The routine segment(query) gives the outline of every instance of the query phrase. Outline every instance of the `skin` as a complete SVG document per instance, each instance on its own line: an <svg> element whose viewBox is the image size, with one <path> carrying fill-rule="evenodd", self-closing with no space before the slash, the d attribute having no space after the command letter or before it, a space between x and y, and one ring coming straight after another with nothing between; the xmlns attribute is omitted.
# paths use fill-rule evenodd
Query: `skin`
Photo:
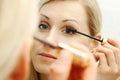
<svg viewBox="0 0 120 80"><path fill-rule="evenodd" d="M40 12L41 22L40 20L40 25L38 28L37 32L35 33L35 37L36 37L49 43L57 47L59 42L63 42L69 44L72 42L76 42L73 44L77 44L76 49L79 49L85 53L91 54L89 49L91 46L90 47L90 42L92 43L90 39L86 37L82 36L78 34L75 34L70 32L68 33L65 31L66 27L70 27L78 30L79 31L83 32L87 34L90 34L90 32L88 28L87 19L87 17L86 12L84 8L81 3L81 5L76 1L64 1L66 2L60 1L55 1L57 2L52 2L45 5L41 8ZM48 54L53 56L57 58L59 58L59 55L63 54L61 53L63 52L58 52L60 51L53 48L36 40L34 40L33 48L32 49L32 53L31 53L33 65L36 71L40 73L41 73L40 78L45 77L41 80L46 80L48 79L47 76L50 77L51 75L49 74L53 72L51 72L51 66L56 62L57 64L57 59L50 58L40 55L43 54ZM66 79L64 75L63 77L65 78L61 80L66 80L69 73L70 67L73 64L69 61L71 61L71 57L68 62L68 69L65 73L66 77ZM81 70L85 71L87 71L87 67L85 70L84 69L80 69L79 74L83 74ZM86 47L85 49L80 47L80 45L82 45ZM82 76L80 75L74 77L78 77L82 79L83 78L79 76ZM74 66L72 66L75 68L78 68ZM95 62L92 59L93 63ZM61 13L64 12L64 14ZM85 79L83 79L83 80L87 80ZM79 73L74 73L77 74ZM46 77L47 79L44 78ZM54 69L56 69L55 67ZM75 72L74 70L73 72ZM55 80L57 80L56 78ZM91 80L93 80L92 78ZM79 47L78 45L79 44ZM59 63L59 60L58 61ZM89 70L88 71L89 73ZM58 72L59 74L59 71ZM54 75L54 72L53 73Z"/></svg>
<svg viewBox="0 0 120 80"><path fill-rule="evenodd" d="M102 80L100 79L105 80L115 80L119 77L120 73L120 61L119 63L120 59L120 45L118 41L114 40L109 38L106 42L106 43L101 46L98 47L94 49L94 54L97 60L99 60L98 69L98 80Z"/></svg>

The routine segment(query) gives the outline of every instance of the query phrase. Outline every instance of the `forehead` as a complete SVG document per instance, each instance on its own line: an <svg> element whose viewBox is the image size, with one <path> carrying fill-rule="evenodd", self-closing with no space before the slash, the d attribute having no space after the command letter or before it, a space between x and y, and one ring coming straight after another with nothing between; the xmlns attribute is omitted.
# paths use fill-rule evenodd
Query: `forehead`
<svg viewBox="0 0 120 80"><path fill-rule="evenodd" d="M74 1L70 0L72 1L53 1L46 4L40 9L40 13L43 14L44 14L50 17L50 16L58 18L57 17L60 19L63 18L75 18L79 20L81 19L86 21L87 19L86 12L84 7L80 1L76 1L72 0Z"/></svg>

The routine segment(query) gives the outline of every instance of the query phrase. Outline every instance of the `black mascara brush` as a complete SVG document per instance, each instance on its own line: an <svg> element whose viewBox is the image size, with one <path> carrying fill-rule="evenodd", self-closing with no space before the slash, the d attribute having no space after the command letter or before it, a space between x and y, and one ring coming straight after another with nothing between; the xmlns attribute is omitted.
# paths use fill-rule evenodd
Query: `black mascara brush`
<svg viewBox="0 0 120 80"><path fill-rule="evenodd" d="M67 26L66 31L71 31L75 33L77 33L90 38L98 41L102 43L103 43L103 39L101 40L96 38L96 37L88 35L84 33L78 31L69 27L68 28Z"/></svg>

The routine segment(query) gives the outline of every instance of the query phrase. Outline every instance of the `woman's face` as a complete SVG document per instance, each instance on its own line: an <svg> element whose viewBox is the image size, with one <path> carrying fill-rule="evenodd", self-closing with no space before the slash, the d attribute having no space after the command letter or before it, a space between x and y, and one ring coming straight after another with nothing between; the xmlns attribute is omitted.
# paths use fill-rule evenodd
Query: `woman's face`
<svg viewBox="0 0 120 80"><path fill-rule="evenodd" d="M82 44L88 47L89 47L90 43L90 42L89 38L83 36L79 34L71 33L73 32L66 31L66 27L70 27L84 33L89 34L90 34L87 21L87 16L86 12L84 8L80 3L81 2L73 1L56 1L45 4L40 10L40 19L39 26L37 28L37 32L36 30L35 37L36 37L49 43L55 46L58 46L58 43L61 42L68 43L68 44L72 42ZM58 53L59 51L55 49L50 47L50 46L43 44L40 42L36 40L34 40L34 44L32 49L32 53L31 53L33 65L35 68L37 72L45 74L49 74L49 69L51 64L54 63L54 62L58 56Z"/></svg>

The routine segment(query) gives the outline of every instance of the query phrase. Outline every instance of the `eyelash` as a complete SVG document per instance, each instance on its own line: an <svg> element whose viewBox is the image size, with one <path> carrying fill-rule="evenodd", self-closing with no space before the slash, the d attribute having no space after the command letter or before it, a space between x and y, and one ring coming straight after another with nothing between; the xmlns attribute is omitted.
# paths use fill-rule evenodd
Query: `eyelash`
<svg viewBox="0 0 120 80"><path fill-rule="evenodd" d="M66 27L65 25L65 30L63 32L69 35L74 35L76 33L74 32L66 29L69 28L76 30L74 28L68 25Z"/></svg>
<svg viewBox="0 0 120 80"><path fill-rule="evenodd" d="M51 29L50 28L48 23L46 22L41 22L38 27L39 27L39 30L44 31Z"/></svg>
<svg viewBox="0 0 120 80"><path fill-rule="evenodd" d="M43 21L38 25L40 26L38 26L40 31L49 31L50 27L48 23L47 22L43 22ZM76 30L76 29L69 25L65 25L63 29L62 30L63 33L65 33L65 35L74 35L75 33L75 32L67 30L67 28L70 28Z"/></svg>

